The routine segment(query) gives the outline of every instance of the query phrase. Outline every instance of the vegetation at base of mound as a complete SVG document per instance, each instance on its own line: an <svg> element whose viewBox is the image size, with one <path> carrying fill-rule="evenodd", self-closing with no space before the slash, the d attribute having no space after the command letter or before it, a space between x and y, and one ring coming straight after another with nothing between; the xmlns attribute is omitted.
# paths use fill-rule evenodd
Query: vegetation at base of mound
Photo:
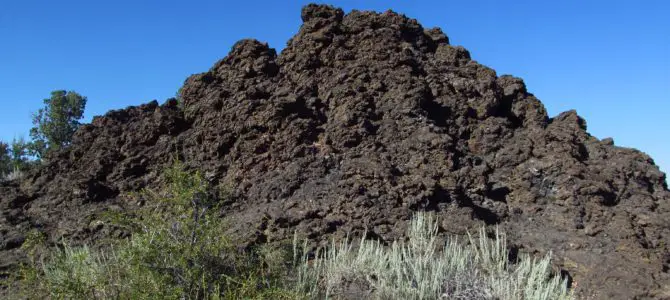
<svg viewBox="0 0 670 300"><path fill-rule="evenodd" d="M103 247L73 247L66 243L51 249L46 247L44 236L35 231L28 236L23 246L30 257L30 263L23 265L18 272L19 296L34 299L320 299L328 298L347 299L369 298L376 299L570 299L566 281L550 274L550 256L537 260L522 255L514 264L509 262L505 235L497 231L491 241L482 227L478 237L469 236L467 242L449 239L443 247L439 247L437 221L432 213L419 213L411 220L406 241L398 241L387 247L376 241L362 239L358 244L347 239L310 253L306 242L301 243L296 233L291 247L258 247L250 251L241 251L226 237L224 219L219 216L217 206L220 192L212 190L200 173L187 173L178 161L163 174L164 184L160 190L146 190L131 196L145 204L131 214L109 213L107 219L132 231L131 237Z"/></svg>

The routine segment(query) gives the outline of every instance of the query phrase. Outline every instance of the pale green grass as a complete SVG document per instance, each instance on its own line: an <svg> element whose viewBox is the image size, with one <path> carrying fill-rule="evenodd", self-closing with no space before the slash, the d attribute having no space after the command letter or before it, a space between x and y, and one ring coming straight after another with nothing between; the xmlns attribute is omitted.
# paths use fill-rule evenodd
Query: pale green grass
<svg viewBox="0 0 670 300"><path fill-rule="evenodd" d="M494 240L488 239L482 227L477 238L469 236L467 243L450 239L443 245L438 245L437 232L437 222L432 214L418 213L410 223L407 242L395 242L389 247L385 247L378 242L362 239L356 248L348 239L317 252L317 258L310 262L305 256L298 268L298 287L313 299L363 297L374 299L516 299L538 300L551 299L573 299L568 291L566 281L550 274L550 255L538 260L523 255L517 264L508 264L508 252L505 235L496 229ZM347 286L359 285L358 294L353 295L347 294Z"/></svg>

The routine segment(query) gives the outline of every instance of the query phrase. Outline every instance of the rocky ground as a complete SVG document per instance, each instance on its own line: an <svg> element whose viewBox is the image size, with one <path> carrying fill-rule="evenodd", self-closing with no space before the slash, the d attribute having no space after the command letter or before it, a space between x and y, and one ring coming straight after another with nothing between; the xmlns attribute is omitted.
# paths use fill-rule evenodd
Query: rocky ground
<svg viewBox="0 0 670 300"><path fill-rule="evenodd" d="M544 107L519 78L497 75L495 71L474 61L463 47L450 45L448 37L439 29L425 29L415 20L390 11L384 13L353 11L348 14L331 6L309 5L302 10L303 25L280 54L257 40L243 40L236 43L230 53L206 72L189 77L181 91L182 105L171 99L161 106L155 102L106 113L77 130L72 146L51 156L47 163L20 182L0 183L0 270L7 272L25 257L20 248L28 231L35 228L46 233L51 241L67 240L90 243L103 236L121 237L124 233L98 220L101 211L126 207L127 193L155 185L159 174L177 156L192 168L202 170L210 182L231 192L221 212L231 220L230 233L246 245L276 242L291 236L296 229L317 244L368 228L369 237L388 241L402 237L409 217L417 210L436 211L442 221L442 234L462 234L483 224L499 226L507 232L515 251L542 254L552 251L557 269L571 278L580 296L596 299L670 299L670 196L664 175L647 155L637 150L615 146L612 139L599 140L586 132L586 121L571 110L550 119Z"/></svg>

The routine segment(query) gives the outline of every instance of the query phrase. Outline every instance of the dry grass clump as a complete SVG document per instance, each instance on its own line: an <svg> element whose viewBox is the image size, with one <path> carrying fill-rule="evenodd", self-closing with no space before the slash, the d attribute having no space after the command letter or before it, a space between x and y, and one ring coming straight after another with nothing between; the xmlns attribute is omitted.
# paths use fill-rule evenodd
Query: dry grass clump
<svg viewBox="0 0 670 300"><path fill-rule="evenodd" d="M24 174L25 173L18 168L14 168L12 171L6 174L0 174L0 181L13 181L20 180L23 178Z"/></svg>

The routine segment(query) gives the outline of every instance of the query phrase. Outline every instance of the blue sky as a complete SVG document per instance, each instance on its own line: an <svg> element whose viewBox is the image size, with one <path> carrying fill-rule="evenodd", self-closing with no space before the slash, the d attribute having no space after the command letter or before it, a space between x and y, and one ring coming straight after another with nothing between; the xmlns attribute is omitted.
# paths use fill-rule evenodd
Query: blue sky
<svg viewBox="0 0 670 300"><path fill-rule="evenodd" d="M74 90L88 97L86 121L109 110L139 104L155 99L161 101L174 95L188 75L207 70L214 62L226 55L233 43L241 38L257 38L280 50L300 26L300 7L309 1L67 1L3 0L0 10L0 139L7 141L16 136L28 136L31 120L30 115L42 106L42 101L54 89ZM440 26L454 44L466 47L474 59L495 69L499 75L510 74L523 78L531 92L541 99L552 117L567 109L575 109L586 119L590 133L600 138L613 137L617 145L637 148L651 155L664 171L670 171L670 19L670 1L513 1L393 1L360 1L329 1L347 11L354 9L383 11L389 8L417 19L426 27Z"/></svg>

